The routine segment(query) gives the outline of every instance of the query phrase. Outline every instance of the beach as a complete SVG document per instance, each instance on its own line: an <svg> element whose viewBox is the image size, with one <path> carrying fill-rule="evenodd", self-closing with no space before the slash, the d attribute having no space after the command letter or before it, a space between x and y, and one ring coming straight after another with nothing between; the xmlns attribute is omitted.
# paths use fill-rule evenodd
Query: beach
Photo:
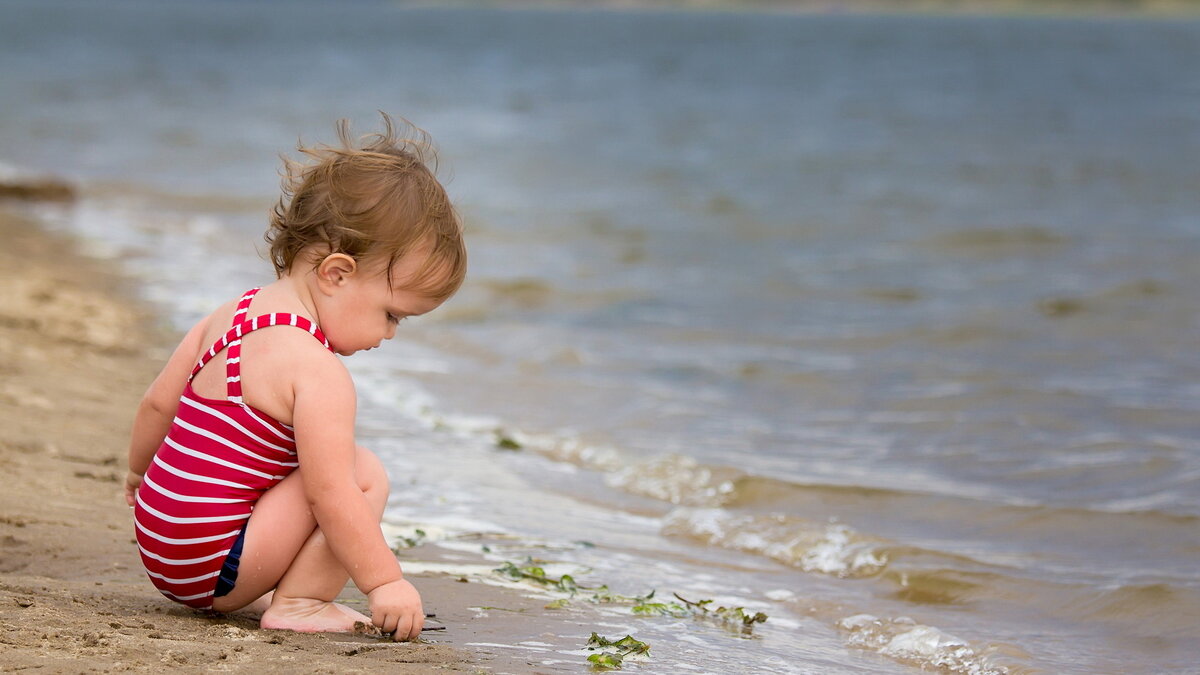
<svg viewBox="0 0 1200 675"><path fill-rule="evenodd" d="M66 190L10 195L6 231L44 233L7 239L0 394L5 416L4 469L17 478L3 496L5 593L0 666L89 653L155 668L167 652L270 665L282 654L341 670L365 659L432 659L450 669L580 673L591 631L650 643L645 672L1082 674L1196 672L1200 639L1200 344L1200 163L1200 22L1178 3L1048 4L941 3L788 5L668 4L509 5L258 0L10 0L0 5L0 181L57 175ZM334 122L348 118L355 136L379 130L381 110L426 128L439 147L438 174L464 220L470 263L464 288L435 312L407 319L384 347L345 360L358 392L357 438L377 454L392 478L383 531L441 625L423 645L384 645L343 637L264 634L247 618L204 619L162 601L138 569L119 480L132 408L175 338L215 307L273 279L262 235L279 194L280 153L297 159L296 145L335 142ZM671 608L675 595L768 615L748 636ZM81 625L57 623L87 602Z"/></svg>
<svg viewBox="0 0 1200 675"><path fill-rule="evenodd" d="M536 617L517 630L504 615L487 614L474 607L502 606L513 612L535 613L545 602L448 572L408 575L423 593L426 611L437 615L428 624L446 626L444 631L428 632L419 643L394 643L361 635L307 634L260 630L252 616L201 614L162 598L145 577L133 539L132 518L122 494L129 426L140 396L171 349L173 333L143 305L131 299L129 281L112 262L79 255L71 238L44 232L36 221L0 203L0 349L0 468L5 476L0 508L0 673L36 668L41 672L203 670L274 672L365 672L385 668L390 672L529 672L524 662L488 648L461 646L467 642L518 642ZM362 610L366 599L350 586L343 600Z"/></svg>

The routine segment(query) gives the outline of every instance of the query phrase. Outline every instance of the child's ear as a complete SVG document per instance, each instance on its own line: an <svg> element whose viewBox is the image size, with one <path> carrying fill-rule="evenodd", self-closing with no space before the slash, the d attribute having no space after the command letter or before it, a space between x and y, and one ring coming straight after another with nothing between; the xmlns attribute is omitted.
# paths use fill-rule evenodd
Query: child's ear
<svg viewBox="0 0 1200 675"><path fill-rule="evenodd" d="M329 292L345 284L358 270L357 260L343 253L334 253L325 257L317 266L316 273L319 286L324 290Z"/></svg>

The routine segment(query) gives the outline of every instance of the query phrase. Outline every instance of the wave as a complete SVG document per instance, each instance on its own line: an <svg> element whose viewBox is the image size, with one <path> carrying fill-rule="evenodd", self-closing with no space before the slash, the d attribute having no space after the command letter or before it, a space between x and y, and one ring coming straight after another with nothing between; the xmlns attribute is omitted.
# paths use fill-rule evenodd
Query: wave
<svg viewBox="0 0 1200 675"><path fill-rule="evenodd" d="M845 525L832 523L823 524L785 515L733 515L718 509L678 509L668 515L662 528L662 534L689 537L710 545L764 556L808 572L817 572L844 578L859 578L877 575L888 563L888 556L876 548L882 541L865 535Z"/></svg>
<svg viewBox="0 0 1200 675"><path fill-rule="evenodd" d="M1090 294L1071 296L1054 296L1043 298L1037 302L1037 309L1044 315L1052 318L1063 317L1083 313L1108 314L1120 319L1121 313L1136 308L1152 299L1170 294L1171 290L1165 283L1149 278L1142 278L1118 284L1110 288Z"/></svg>
<svg viewBox="0 0 1200 675"><path fill-rule="evenodd" d="M859 614L842 618L836 625L846 634L846 642L852 646L873 651L919 669L945 673L960 673L970 675L1012 675L1010 668L996 662L998 654L995 648L982 649L974 647L967 642L931 626L920 624L907 617L881 618L868 614Z"/></svg>
<svg viewBox="0 0 1200 675"><path fill-rule="evenodd" d="M1109 635L1131 653L1155 654L1157 667L1149 672L1191 672L1194 662L1193 646L1200 637L1200 593L1195 589L1159 583L1124 585L1104 591L1093 587L1035 584L1024 588L1025 597L1007 599L1020 602L1015 608L1000 602L989 603L985 611L989 616L1005 615L1010 621L1033 622L1044 627L1059 626L1051 631L1080 636L1074 646L1029 645L1031 650L1042 653L1032 654L1010 644L988 642L980 646L904 616L889 618L862 613L835 620L850 646L866 649L920 669L946 673L1009 674L1039 672L1024 664L1041 661L1047 666L1057 661L1059 667L1053 672L1063 672L1060 666L1080 663L1080 651L1089 649L1086 636Z"/></svg>
<svg viewBox="0 0 1200 675"><path fill-rule="evenodd" d="M830 520L864 526L906 541L915 538L958 542L953 551L967 550L966 542L1001 539L1014 545L970 554L986 565L1024 564L1016 550L1058 550L1085 558L1086 567L1122 564L1121 572L1142 572L1142 563L1130 556L1130 551L1155 552L1155 560L1183 560L1200 545L1199 515L1150 509L1120 511L1106 504L1093 507L1029 503L972 496L970 485L946 485L958 493L938 493L859 484L806 483L752 474L733 466L708 464L691 457L672 453L640 459L612 446L590 443L570 433L532 434L506 428L499 419L438 415L430 404L417 413L429 426L468 436L484 436L496 442L503 438L553 461L564 462L602 474L606 485L621 492L651 498L674 506L720 509L732 519L746 513L788 538L771 519L785 513L806 533L818 522L821 533ZM1122 548L1113 549L1111 532L1125 532ZM1065 532L1072 534L1069 541L1062 540Z"/></svg>
<svg viewBox="0 0 1200 675"><path fill-rule="evenodd" d="M149 184L109 179L88 180L83 190L88 198L111 203L138 203L148 209L179 211L225 217L231 214L252 214L260 219L264 228L266 224L266 215L276 197L270 193L258 195L239 194L227 191L221 192L207 192L174 190Z"/></svg>
<svg viewBox="0 0 1200 675"><path fill-rule="evenodd" d="M615 494L588 492L592 500L618 510L631 508L627 495L637 495L664 504L658 531L665 537L760 558L806 574L814 585L849 583L876 600L856 609L880 615L882 605L931 612L946 611L1059 625L1062 631L1094 631L1097 625L1132 636L1160 637L1171 645L1188 641L1200 623L1200 598L1188 573L1197 545L1197 516L1153 511L1108 512L1094 509L1015 503L878 486L804 483L762 476L676 454L637 458L619 448L590 442L571 433L528 433L506 427L500 418L439 415L434 398L407 391L392 391L387 398L412 401L403 410L429 427L481 446L534 454L596 473ZM1013 673L995 665L987 648L966 644L931 627L883 618L843 627L851 643L909 664L949 673ZM825 619L832 625L848 611ZM807 598L797 610L808 611Z"/></svg>
<svg viewBox="0 0 1200 675"><path fill-rule="evenodd" d="M601 312L628 303L646 299L638 292L620 288L597 289L572 288L568 284L556 283L549 278L528 276L508 277L487 276L485 271L473 279L456 297L454 303L429 316L441 323L475 323L499 316L510 315L515 312L536 312L542 316L559 312Z"/></svg>
<svg viewBox="0 0 1200 675"><path fill-rule="evenodd" d="M737 480L745 476L741 471L730 467L716 467L703 465L692 458L675 454L668 454L618 468L606 477L606 483L610 486L629 492L677 504L717 506L726 503L735 497Z"/></svg>
<svg viewBox="0 0 1200 675"><path fill-rule="evenodd" d="M0 164L0 199L46 202L70 202L75 199L77 191L72 184L53 177L24 174L15 171L9 166Z"/></svg>
<svg viewBox="0 0 1200 675"><path fill-rule="evenodd" d="M1082 594L1065 602L1062 610L1090 621L1119 626L1124 634L1159 640L1175 639L1194 644L1200 639L1200 590L1166 583L1120 585L1097 593Z"/></svg>
<svg viewBox="0 0 1200 675"><path fill-rule="evenodd" d="M1027 254L1034 251L1052 247L1058 247L1068 242L1066 236L1042 227L1026 225L1015 225L1004 227L986 227L946 232L929 238L921 243L925 246L939 251L969 255Z"/></svg>

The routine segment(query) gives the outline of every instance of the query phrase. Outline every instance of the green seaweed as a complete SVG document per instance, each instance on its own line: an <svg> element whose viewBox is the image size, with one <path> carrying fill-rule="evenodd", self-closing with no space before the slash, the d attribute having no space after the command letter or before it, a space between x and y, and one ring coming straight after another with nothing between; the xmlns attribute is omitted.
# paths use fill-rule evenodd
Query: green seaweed
<svg viewBox="0 0 1200 675"><path fill-rule="evenodd" d="M632 614L643 616L667 616L678 618L689 616L712 623L727 629L747 634L752 632L754 624L766 622L768 616L760 611L749 615L743 607L723 607L711 608L712 599L694 601L688 600L676 593L672 595L683 604L672 601L661 602L652 601L656 591L652 590L644 596L628 596L612 592L607 585L592 587L581 585L568 573L556 578L548 574L532 558L528 558L523 566L508 560L493 571L511 580L532 582L567 594L572 599L581 591L590 591L589 601L595 603L630 605ZM566 606L566 602L559 603L555 602L551 608L557 609Z"/></svg>
<svg viewBox="0 0 1200 675"><path fill-rule="evenodd" d="M592 663L595 669L600 670L620 669L624 658L618 654L614 653L601 652L589 655L586 659Z"/></svg>
<svg viewBox="0 0 1200 675"><path fill-rule="evenodd" d="M648 654L650 648L649 644L638 640L629 635L614 641L593 632L586 645L589 651L601 650L588 656L587 659L596 670L603 670L620 669L625 658L630 656Z"/></svg>
<svg viewBox="0 0 1200 675"><path fill-rule="evenodd" d="M753 615L747 614L743 607L733 607L729 608L721 606L714 610L707 607L714 601L710 599L695 601L690 601L675 593L675 597L684 603L695 617L711 621L728 629L748 633L752 632L754 624L764 622L769 618L764 612L757 612Z"/></svg>
<svg viewBox="0 0 1200 675"><path fill-rule="evenodd" d="M556 610L569 606L572 600L582 591L590 592L589 602L629 605L632 614L640 616L667 616L675 618L692 617L744 635L751 634L755 624L765 622L769 617L760 611L750 615L743 607L710 607L714 600L708 599L694 601L688 600L677 593L672 593L678 601L654 601L655 589L642 596L628 596L612 592L606 584L594 587L581 585L569 573L556 577L549 575L533 558L527 558L523 566L508 560L492 571L510 580L529 582L564 593L568 596L554 600L543 607L548 610ZM588 642L588 650L602 650L587 657L595 670L609 670L621 668L624 658L630 655L648 653L649 646L629 636L614 642L594 632Z"/></svg>
<svg viewBox="0 0 1200 675"><path fill-rule="evenodd" d="M593 593L589 600L594 603L615 604L624 604L636 606L641 605L649 601L656 594L653 589L645 595L641 596L629 596L613 593L606 584L592 589Z"/></svg>
<svg viewBox="0 0 1200 675"><path fill-rule="evenodd" d="M506 561L502 566L493 570L497 574L516 581L529 581L567 593L573 597L581 587L570 574L564 574L560 577L549 576L542 567L536 565L532 559L527 559L527 565L519 566L510 561Z"/></svg>
<svg viewBox="0 0 1200 675"><path fill-rule="evenodd" d="M427 535L425 531L421 529L415 529L412 537L400 536L396 538L396 544L392 547L393 553L399 553L400 550L412 548L419 546L425 542Z"/></svg>
<svg viewBox="0 0 1200 675"><path fill-rule="evenodd" d="M502 430L498 429L495 431L496 443L496 447L500 449L513 451L520 450L523 448L522 444L513 438L513 437Z"/></svg>
<svg viewBox="0 0 1200 675"><path fill-rule="evenodd" d="M634 605L631 609L632 613L637 615L654 616L669 616L677 618L681 618L687 616L690 612L686 607L674 602L649 602L650 599L654 594L653 590L643 601Z"/></svg>

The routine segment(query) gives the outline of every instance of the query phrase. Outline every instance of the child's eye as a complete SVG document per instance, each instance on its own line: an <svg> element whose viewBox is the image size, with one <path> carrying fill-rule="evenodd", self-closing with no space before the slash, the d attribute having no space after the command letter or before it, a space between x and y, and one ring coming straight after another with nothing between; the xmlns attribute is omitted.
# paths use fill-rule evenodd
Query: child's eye
<svg viewBox="0 0 1200 675"><path fill-rule="evenodd" d="M390 323L397 324L403 319L403 317L390 313L387 313L387 318Z"/></svg>

